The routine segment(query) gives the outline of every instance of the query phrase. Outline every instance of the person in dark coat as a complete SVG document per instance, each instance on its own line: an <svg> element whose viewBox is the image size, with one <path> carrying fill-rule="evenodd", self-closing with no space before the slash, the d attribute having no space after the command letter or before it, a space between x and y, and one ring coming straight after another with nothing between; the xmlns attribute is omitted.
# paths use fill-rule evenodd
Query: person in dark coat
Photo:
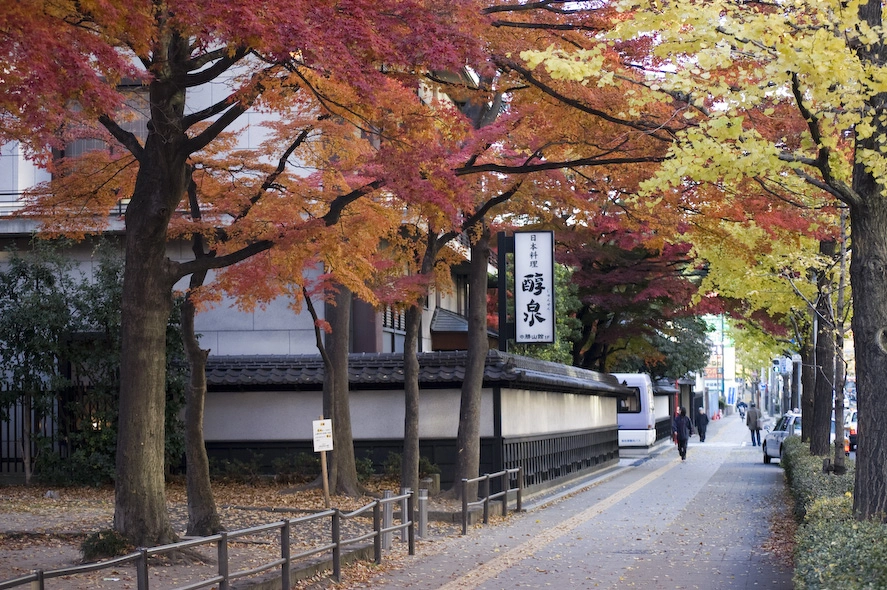
<svg viewBox="0 0 887 590"><path fill-rule="evenodd" d="M699 435L700 442L705 442L706 432L707 426L709 422L709 419L705 412L704 408L700 406L698 415L696 417L696 429Z"/></svg>
<svg viewBox="0 0 887 590"><path fill-rule="evenodd" d="M762 415L754 402L752 402L746 414L746 424L749 429L753 446L757 446L761 445L760 432L761 427L760 422Z"/></svg>
<svg viewBox="0 0 887 590"><path fill-rule="evenodd" d="M688 440L692 432L692 423L687 414L685 407L681 407L678 415L674 417L672 430L682 461L686 460L687 446Z"/></svg>

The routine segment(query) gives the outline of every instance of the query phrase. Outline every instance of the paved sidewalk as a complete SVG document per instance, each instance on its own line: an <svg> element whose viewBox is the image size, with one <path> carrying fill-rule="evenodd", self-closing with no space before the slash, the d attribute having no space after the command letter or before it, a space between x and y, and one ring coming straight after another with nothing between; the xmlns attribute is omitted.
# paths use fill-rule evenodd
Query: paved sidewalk
<svg viewBox="0 0 887 590"><path fill-rule="evenodd" d="M544 588L743 589L753 588L790 589L792 571L761 550L784 485L780 466L763 464L759 448L751 446L747 428L737 415L711 422L706 443L691 438L686 462L681 462L673 444L660 444L650 452L622 459L619 466L583 489L562 490L559 498L550 497L500 525L473 528L466 537L441 540L429 554L406 561L402 569L377 576L373 581L348 588L477 589Z"/></svg>
<svg viewBox="0 0 887 590"><path fill-rule="evenodd" d="M344 578L341 588L487 589L500 588L691 588L712 589L755 588L791 589L791 570L774 562L761 548L777 501L782 498L783 476L779 464L763 465L759 448L751 447L748 432L738 415L711 422L706 443L691 438L686 462L681 462L670 440L648 450L625 451L617 467L524 501L525 512L487 526L473 527L466 536L432 535L418 545L418 555L397 560L386 553L386 568L400 561L402 569L388 570L364 582ZM10 570L0 581L37 567L52 569L76 563L78 544L73 542L37 547L24 542L23 547L0 554L0 570ZM62 590L135 588L134 572L120 568L84 576L54 578L46 587ZM211 559L204 564L184 564L151 568L151 587L160 590L211 577L217 566ZM260 544L241 547L231 557L244 563L274 548ZM72 523L93 523L96 517L77 510L69 514ZM8 522L4 530L20 530Z"/></svg>

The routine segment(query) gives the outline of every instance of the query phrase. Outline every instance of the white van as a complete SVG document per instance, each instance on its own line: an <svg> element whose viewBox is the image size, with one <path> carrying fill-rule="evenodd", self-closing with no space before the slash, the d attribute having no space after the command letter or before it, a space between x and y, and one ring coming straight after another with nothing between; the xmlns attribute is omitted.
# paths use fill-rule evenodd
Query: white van
<svg viewBox="0 0 887 590"><path fill-rule="evenodd" d="M632 390L631 394L620 396L617 401L617 418L620 447L649 447L657 441L657 422L668 421L667 427L663 429L670 435L670 422L668 396L655 396L651 379L647 373L613 373L619 382Z"/></svg>

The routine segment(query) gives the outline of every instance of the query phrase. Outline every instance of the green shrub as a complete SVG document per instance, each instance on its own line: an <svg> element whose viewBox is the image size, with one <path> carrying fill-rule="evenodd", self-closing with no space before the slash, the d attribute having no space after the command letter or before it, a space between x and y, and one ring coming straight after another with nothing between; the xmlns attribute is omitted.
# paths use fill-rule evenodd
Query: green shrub
<svg viewBox="0 0 887 590"><path fill-rule="evenodd" d="M794 515L800 523L804 518L808 509L817 499L829 497L840 497L853 491L855 472L855 462L846 460L846 474L836 475L832 473L823 473L823 458L810 455L808 445L798 437L788 437L784 443L782 456L780 463L784 469L790 492L795 502Z"/></svg>
<svg viewBox="0 0 887 590"><path fill-rule="evenodd" d="M394 452L389 452L388 456L384 464L384 474L395 479L401 477L402 456ZM433 474L439 474L440 470L438 466L434 464L426 457L420 455L419 464L419 479L423 478Z"/></svg>
<svg viewBox="0 0 887 590"><path fill-rule="evenodd" d="M359 482L364 482L371 478L375 474L373 462L370 457L356 458L356 469Z"/></svg>
<svg viewBox="0 0 887 590"><path fill-rule="evenodd" d="M823 498L813 502L808 510L806 521L798 530L795 560L794 587L798 590L824 590L828 589L863 590L887 588L887 545L883 541L887 532L887 526L876 521L855 521L852 516L852 501L849 495Z"/></svg>
<svg viewBox="0 0 887 590"><path fill-rule="evenodd" d="M423 478L433 474L439 474L440 470L438 466L434 464L426 457L420 457L419 466L419 477Z"/></svg>
<svg viewBox="0 0 887 590"><path fill-rule="evenodd" d="M853 517L852 502L855 462L846 460L847 474L823 473L823 458L810 455L808 445L795 436L785 440L780 463L785 472L788 486L795 503L794 512L800 523L796 536L794 586L798 590L871 590L887 588L887 545L883 541L887 533L887 526L877 521L858 521Z"/></svg>
<svg viewBox="0 0 887 590"><path fill-rule="evenodd" d="M43 485L56 487L60 486L79 485L98 487L113 482L115 471L115 459L113 455L100 452L89 452L84 449L76 449L68 458L62 458L59 454L53 453L38 456L35 478Z"/></svg>
<svg viewBox="0 0 887 590"><path fill-rule="evenodd" d="M299 453L296 457L295 465L297 473L301 474L305 480L312 480L321 475L321 464L319 455L314 453Z"/></svg>
<svg viewBox="0 0 887 590"><path fill-rule="evenodd" d="M401 474L402 457L399 453L389 452L386 460L383 465L385 475L394 478L400 478Z"/></svg>
<svg viewBox="0 0 887 590"><path fill-rule="evenodd" d="M87 536L81 546L84 561L89 562L107 558L111 558L129 553L135 549L119 532L109 529L96 532Z"/></svg>
<svg viewBox="0 0 887 590"><path fill-rule="evenodd" d="M320 475L321 469L319 456L315 454L303 453L299 453L295 455L288 455L274 459L272 462L272 466L275 476L275 480L280 483L302 483L314 480Z"/></svg>
<svg viewBox="0 0 887 590"><path fill-rule="evenodd" d="M210 473L213 478L225 481L244 483L254 483L258 481L262 478L261 462L263 457L261 454L252 453L250 459L246 461L238 459L229 460L225 459L219 460L212 457L209 462Z"/></svg>

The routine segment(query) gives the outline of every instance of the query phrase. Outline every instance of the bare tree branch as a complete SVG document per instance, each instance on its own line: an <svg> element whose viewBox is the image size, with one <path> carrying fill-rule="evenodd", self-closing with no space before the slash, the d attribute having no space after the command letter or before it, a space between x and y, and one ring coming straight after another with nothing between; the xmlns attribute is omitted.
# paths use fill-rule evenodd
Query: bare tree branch
<svg viewBox="0 0 887 590"><path fill-rule="evenodd" d="M99 121L111 134L116 139L129 151L130 151L137 160L141 161L144 151L136 136L132 133L123 129L112 119L107 115L100 115Z"/></svg>
<svg viewBox="0 0 887 590"><path fill-rule="evenodd" d="M455 171L458 176L487 172L497 172L507 174L527 174L540 171L591 166L601 166L644 163L660 163L666 160L665 156L652 156L648 157L624 158L615 158L601 159L593 157L560 162L544 162L537 164L530 164L511 166L496 164L484 164L458 168Z"/></svg>

